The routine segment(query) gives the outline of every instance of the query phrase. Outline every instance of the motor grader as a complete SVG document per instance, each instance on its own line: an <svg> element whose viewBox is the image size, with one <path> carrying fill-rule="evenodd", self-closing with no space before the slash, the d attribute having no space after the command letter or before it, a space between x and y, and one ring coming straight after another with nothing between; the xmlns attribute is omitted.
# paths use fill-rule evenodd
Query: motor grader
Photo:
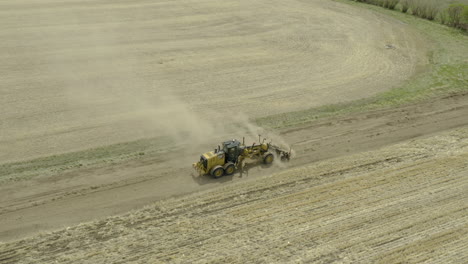
<svg viewBox="0 0 468 264"><path fill-rule="evenodd" d="M235 139L224 142L212 151L205 153L201 156L199 161L193 164L194 169L198 171L199 175L205 175L209 174L215 178L219 178L225 175L232 175L238 170L242 170L244 160L248 159L255 160L267 165L272 164L276 156L283 161L289 161L291 154L291 150L287 151L271 143L265 143L265 138L261 143L259 135L259 143L254 142L252 145L245 145L245 138L242 143Z"/></svg>

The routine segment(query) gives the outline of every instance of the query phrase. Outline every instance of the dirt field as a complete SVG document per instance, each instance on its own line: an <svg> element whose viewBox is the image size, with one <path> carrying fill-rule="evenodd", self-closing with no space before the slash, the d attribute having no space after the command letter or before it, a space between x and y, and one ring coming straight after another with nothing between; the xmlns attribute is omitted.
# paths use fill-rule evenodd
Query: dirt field
<svg viewBox="0 0 468 264"><path fill-rule="evenodd" d="M418 262L443 263L462 263L468 256L466 249L468 226L468 132L467 119L464 126L367 152L339 157L303 166L295 165L271 175L259 175L243 179L236 175L219 187L178 198L166 199L140 210L15 242L0 245L0 263L6 263L118 263L198 263L215 262L244 263L246 259L253 262L381 263ZM446 110L405 115L407 108L372 114L362 120L337 120L338 123L364 124L372 120L376 127L352 131L345 136L333 135L308 141L321 141L321 144L298 142L309 147L326 147L327 143L354 140L377 137L376 144L401 137L413 138L412 129L420 131L427 126L437 130L437 123L450 119L450 125L458 126L462 120L457 118L460 108L467 114L468 108L466 97L462 99L465 105ZM57 204L66 203L70 206L77 201L84 202L97 193L51 202L17 211L26 218L35 217L54 222L60 211L80 211L76 205L71 208L57 208ZM133 184L117 188L117 193L126 196L134 188L134 199L141 198L141 186ZM113 189L98 191L100 197L105 199ZM388 117L395 123L382 125L377 121ZM156 180L163 184L163 179L146 180L145 186ZM327 128L322 124L312 130L320 131ZM287 132L292 138L299 130ZM205 184L214 183L205 178ZM2 220L10 214L3 213ZM308 163L314 156L307 156ZM98 207L105 204L97 202Z"/></svg>
<svg viewBox="0 0 468 264"><path fill-rule="evenodd" d="M104 218L109 215L120 214L164 198L220 187L227 184L249 180L257 180L278 170L283 170L288 168L253 168L246 174L214 180L208 177L194 177L192 168L187 165L198 157L200 149L187 153L180 149L168 150L154 156L117 164L106 164L102 166L72 170L65 173L47 173L29 180L15 181L0 185L0 236L3 241L10 241L43 232L74 225L87 221ZM339 119L333 118L318 121L306 127L282 130L281 136L294 147L297 156L288 164L289 168L305 165L314 162L374 149L384 146L452 128L468 125L468 93L395 109L380 110L363 114L348 115Z"/></svg>
<svg viewBox="0 0 468 264"><path fill-rule="evenodd" d="M213 135L232 121L226 114L243 114L250 118L312 107L319 105L367 97L396 86L427 64L425 41L416 31L398 21L372 12L325 0L306 1L200 1L196 0L172 1L93 1L21 0L0 3L0 56L2 60L0 67L0 140L2 147L0 163L22 160L158 135L173 135L188 133L185 137L194 142L211 129Z"/></svg>
<svg viewBox="0 0 468 264"><path fill-rule="evenodd" d="M455 41L436 46L409 24L372 11L327 0L297 1L152 1L146 0L98 1L22 0L0 4L0 172L0 263L259 263L398 263L402 262L461 263L468 258L468 207L468 74L466 36L443 32ZM250 120L329 104L366 98L410 82L432 83L427 89L440 91L429 100L420 99L404 104L390 104L358 112L353 111L279 128L271 136L279 143L286 143L294 149L295 156L289 163L275 164L271 167L253 166L240 173L218 179L195 176L190 166L201 154L226 138L256 135L261 129ZM414 77L431 71L435 73L426 79ZM460 86L454 90L442 90L452 84ZM454 49L449 56L442 49Z"/></svg>

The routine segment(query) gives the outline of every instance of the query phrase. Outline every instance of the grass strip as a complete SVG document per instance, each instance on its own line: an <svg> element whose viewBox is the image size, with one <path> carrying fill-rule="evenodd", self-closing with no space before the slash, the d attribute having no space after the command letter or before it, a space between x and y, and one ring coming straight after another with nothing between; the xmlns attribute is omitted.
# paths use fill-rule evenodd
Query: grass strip
<svg viewBox="0 0 468 264"><path fill-rule="evenodd" d="M255 120L259 126L278 129L302 125L324 117L336 116L350 113L361 112L389 107L395 107L437 97L442 95L468 91L468 44L468 36L466 32L399 12L361 3L343 0L334 0L334 1L372 10L395 18L416 28L433 44L433 48L428 55L430 63L427 71L414 76L403 85L369 98L348 102L322 106L299 111L285 113L259 118Z"/></svg>

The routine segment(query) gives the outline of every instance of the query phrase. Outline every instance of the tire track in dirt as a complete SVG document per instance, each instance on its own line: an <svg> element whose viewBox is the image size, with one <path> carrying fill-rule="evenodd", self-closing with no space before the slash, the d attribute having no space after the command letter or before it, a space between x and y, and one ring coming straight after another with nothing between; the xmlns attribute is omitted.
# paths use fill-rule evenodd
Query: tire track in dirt
<svg viewBox="0 0 468 264"><path fill-rule="evenodd" d="M186 154L187 163L179 163L181 154L177 149L159 156L100 168L80 169L72 172L49 177L45 176L34 180L9 184L0 186L0 237L5 240L18 239L40 231L53 230L57 228L125 212L168 197L216 188L242 181L254 181L283 168L264 169L259 167L250 169L244 176L236 175L216 180L206 177L191 177L192 170L188 166L192 156L194 160L200 153L195 153L191 156ZM386 145L420 136L424 133L431 133L467 124L468 107L465 93L463 94L395 109L381 110L363 114L348 115L343 117L319 121L314 124L281 132L282 136L287 142L292 143L297 155L287 166L291 168L327 159L378 148ZM406 157L394 156L386 163L397 162Z"/></svg>
<svg viewBox="0 0 468 264"><path fill-rule="evenodd" d="M379 262L383 263L403 261L417 262L422 261L437 262L443 260L454 261L462 259L467 254L463 250L468 224L468 177L468 127L453 130L368 152L341 157L287 170L256 180L236 183L186 196L160 201L144 209L118 216L15 242L0 245L0 251L6 262L13 260L19 263L46 262L57 260L63 263L104 262L123 263L204 262L208 261L241 262L247 258L253 261L277 262L294 261L315 262L334 261L374 263ZM23 252L21 256L13 254L15 250Z"/></svg>

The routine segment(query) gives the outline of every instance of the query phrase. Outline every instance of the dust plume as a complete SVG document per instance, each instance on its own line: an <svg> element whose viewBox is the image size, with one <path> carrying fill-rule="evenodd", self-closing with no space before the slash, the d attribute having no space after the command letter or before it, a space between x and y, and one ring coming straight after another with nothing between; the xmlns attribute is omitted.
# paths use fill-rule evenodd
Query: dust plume
<svg viewBox="0 0 468 264"><path fill-rule="evenodd" d="M163 64L155 63L156 55L152 56L146 60L142 53L152 51L148 49L138 49L138 45L124 45L127 34L115 26L104 25L91 29L86 35L69 41L83 48L71 51L57 47L57 51L48 58L48 69L61 77L60 82L63 87L67 111L72 113L72 117L65 122L68 130L92 130L91 136L95 139L83 138L83 142L97 139L104 144L110 144L146 138L166 138L186 152L205 151L216 146L222 141L234 138L241 140L245 136L246 142L257 142L260 137L286 148L290 148L277 134L265 130L252 122L247 115L241 112L227 112L226 110L209 108L209 101L202 105L191 102L189 97L185 97L178 93L177 85L168 73L169 69ZM75 23L81 23L77 17ZM57 42L49 45L59 45Z"/></svg>
<svg viewBox="0 0 468 264"><path fill-rule="evenodd" d="M203 144L214 132L214 127L209 119L201 119L189 103L182 101L174 90L170 79L163 77L165 69L148 61L141 61L141 52L137 49L129 49L122 44L125 33L114 27L110 28L91 28L87 34L79 38L70 37L67 41L83 47L77 51L64 49L60 43L49 42L49 46L56 46L57 51L47 57L47 70L59 77L57 81L61 88L61 99L60 103L65 112L69 113L70 117L64 121L67 130L76 131L77 129L89 132L94 139L101 139L102 144L110 144L146 138L166 137L173 141L182 144L189 142L196 144ZM80 18L76 18L75 24L81 24ZM82 138L83 142L92 139Z"/></svg>

